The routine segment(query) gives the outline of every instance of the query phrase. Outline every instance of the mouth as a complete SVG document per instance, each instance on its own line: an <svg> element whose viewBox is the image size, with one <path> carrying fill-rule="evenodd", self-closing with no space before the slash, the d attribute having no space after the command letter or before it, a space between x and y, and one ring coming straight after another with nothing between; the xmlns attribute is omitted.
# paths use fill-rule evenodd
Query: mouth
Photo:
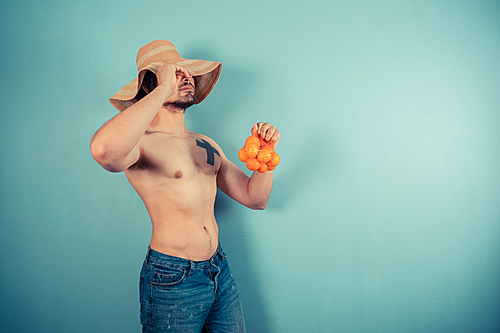
<svg viewBox="0 0 500 333"><path fill-rule="evenodd" d="M190 84L187 84L180 88L180 91L189 92L189 91L194 93L195 92L195 88Z"/></svg>

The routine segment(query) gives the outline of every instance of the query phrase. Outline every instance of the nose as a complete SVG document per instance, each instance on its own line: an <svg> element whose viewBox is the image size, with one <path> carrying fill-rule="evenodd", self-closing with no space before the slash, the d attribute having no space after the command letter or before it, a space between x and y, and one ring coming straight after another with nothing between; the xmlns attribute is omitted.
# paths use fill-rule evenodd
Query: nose
<svg viewBox="0 0 500 333"><path fill-rule="evenodd" d="M185 83L191 83L194 87L195 82L194 77L184 77L183 80Z"/></svg>

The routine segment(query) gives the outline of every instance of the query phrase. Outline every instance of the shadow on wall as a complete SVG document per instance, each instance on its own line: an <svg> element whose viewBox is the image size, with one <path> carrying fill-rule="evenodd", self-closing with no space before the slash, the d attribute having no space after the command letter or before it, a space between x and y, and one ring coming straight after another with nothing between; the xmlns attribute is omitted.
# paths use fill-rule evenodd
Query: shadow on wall
<svg viewBox="0 0 500 333"><path fill-rule="evenodd" d="M220 227L220 238L222 246L228 256L229 263L236 279L242 301L247 331L265 333L271 332L269 321L269 316L266 310L261 291L258 286L257 280L258 276L258 268L254 267L250 258L249 253L251 250L248 243L248 238L245 232L242 218L240 206L222 192L218 192L215 208L215 214Z"/></svg>

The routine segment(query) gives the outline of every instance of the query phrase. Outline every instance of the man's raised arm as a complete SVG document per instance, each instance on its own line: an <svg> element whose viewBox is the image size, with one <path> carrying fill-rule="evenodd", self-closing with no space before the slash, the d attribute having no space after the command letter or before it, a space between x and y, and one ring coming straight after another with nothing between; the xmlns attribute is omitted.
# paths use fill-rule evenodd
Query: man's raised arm
<svg viewBox="0 0 500 333"><path fill-rule="evenodd" d="M153 120L163 104L176 90L178 82L184 77L190 77L193 73L179 66L168 64L159 68L157 74L158 86L151 92L139 101L121 112L107 122L96 132L92 138L90 146L92 155L97 162L107 170L113 172L119 172L125 170L136 162L140 156L140 152L137 143Z"/></svg>

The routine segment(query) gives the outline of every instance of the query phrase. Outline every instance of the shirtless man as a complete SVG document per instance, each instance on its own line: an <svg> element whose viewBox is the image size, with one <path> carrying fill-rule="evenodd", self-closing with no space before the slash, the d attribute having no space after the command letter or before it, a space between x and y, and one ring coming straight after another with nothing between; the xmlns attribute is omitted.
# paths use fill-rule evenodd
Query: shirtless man
<svg viewBox="0 0 500 333"><path fill-rule="evenodd" d="M273 172L254 173L250 178L239 168L227 159L220 147L209 137L189 131L185 123L185 109L195 103L195 83L194 72L174 64L165 64L158 68L156 75L158 84L152 91L143 85L147 95L112 118L96 132L91 141L91 153L95 160L108 171L115 172L125 171L126 176L143 201L151 218L153 229L150 247L141 272L141 322L144 331L165 332L200 332L202 328L210 332L245 332L244 323L238 292L227 263L226 257L219 244L217 223L214 214L214 203L218 187L231 198L252 209L265 209L272 188ZM275 148L278 143L280 135L278 130L269 124L260 122L253 125L251 132L257 132Z"/></svg>

